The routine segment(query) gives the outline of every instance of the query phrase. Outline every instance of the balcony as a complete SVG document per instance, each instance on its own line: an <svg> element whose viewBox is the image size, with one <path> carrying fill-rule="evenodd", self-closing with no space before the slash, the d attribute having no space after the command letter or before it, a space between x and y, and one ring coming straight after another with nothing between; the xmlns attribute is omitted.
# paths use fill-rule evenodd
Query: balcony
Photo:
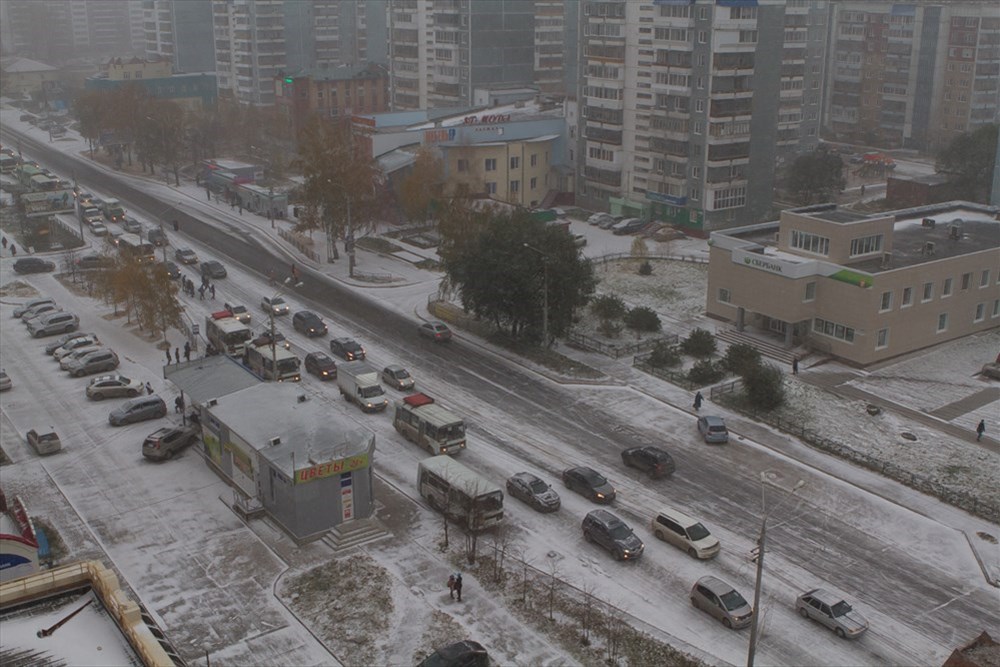
<svg viewBox="0 0 1000 667"><path fill-rule="evenodd" d="M584 135L586 139L590 140L619 146L622 145L622 131L588 125L584 128Z"/></svg>
<svg viewBox="0 0 1000 667"><path fill-rule="evenodd" d="M584 166L584 177L589 180L599 183L619 187L621 186L621 171L594 167L590 166Z"/></svg>

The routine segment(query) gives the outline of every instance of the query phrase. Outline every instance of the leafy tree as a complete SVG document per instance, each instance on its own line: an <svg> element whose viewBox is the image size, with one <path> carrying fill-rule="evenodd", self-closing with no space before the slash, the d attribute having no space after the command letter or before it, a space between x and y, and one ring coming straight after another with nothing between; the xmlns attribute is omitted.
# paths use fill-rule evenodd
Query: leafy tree
<svg viewBox="0 0 1000 667"><path fill-rule="evenodd" d="M781 370L772 364L759 364L759 365L747 368L742 376L743 393L748 402L755 408L763 410L771 410L781 406L785 402L784 381L784 375Z"/></svg>
<svg viewBox="0 0 1000 667"><path fill-rule="evenodd" d="M751 345L744 343L738 343L729 346L723 359L722 362L727 369L737 375L742 375L747 371L760 365L761 363L761 355L759 351Z"/></svg>
<svg viewBox="0 0 1000 667"><path fill-rule="evenodd" d="M724 377L724 373L721 368L710 360L706 359L696 362L688 372L687 377L693 384L701 386L717 382Z"/></svg>
<svg viewBox="0 0 1000 667"><path fill-rule="evenodd" d="M681 363L681 357L676 346L669 344L664 341L660 341L654 346L650 355L647 360L650 366L655 368L674 367Z"/></svg>
<svg viewBox="0 0 1000 667"><path fill-rule="evenodd" d="M712 355L716 352L716 342L714 336L705 329L695 328L681 344L681 348L684 353L697 357L708 357Z"/></svg>
<svg viewBox="0 0 1000 667"><path fill-rule="evenodd" d="M658 315L653 309L645 306L639 306L629 310L624 319L625 325L636 332L659 332L662 328L662 324Z"/></svg>
<svg viewBox="0 0 1000 667"><path fill-rule="evenodd" d="M88 142L92 158L94 147L100 136L104 121L108 96L104 93L96 91L85 91L76 97L73 103L73 110L79 122L78 128L80 133Z"/></svg>
<svg viewBox="0 0 1000 667"><path fill-rule="evenodd" d="M559 336L567 331L572 322L574 311L587 304L596 284L590 262L579 255L571 237L562 230L533 219L524 210L512 213L494 214L484 221L481 231L462 248L446 255L443 264L450 283L460 289L462 303L465 309L491 322L499 330L505 330L514 338L536 338L543 318L544 288L548 288L548 319L550 336Z"/></svg>
<svg viewBox="0 0 1000 667"><path fill-rule="evenodd" d="M137 130L136 147L144 169L148 165L151 174L155 174L154 162L159 161L172 171L175 179L175 185L179 185L179 168L184 155L184 144L186 133L184 109L176 103L169 100L160 100L155 102L150 101L146 108L147 112Z"/></svg>
<svg viewBox="0 0 1000 667"><path fill-rule="evenodd" d="M812 203L830 200L845 187L846 181L843 174L844 164L841 156L824 150L818 150L798 157L791 166L786 179L786 188L796 196L802 203Z"/></svg>
<svg viewBox="0 0 1000 667"><path fill-rule="evenodd" d="M433 201L441 196L443 185L443 165L430 148L423 147L418 152L411 170L399 185L399 197L404 213L409 220L424 222L429 218Z"/></svg>
<svg viewBox="0 0 1000 667"><path fill-rule="evenodd" d="M983 203L988 202L992 184L996 156L999 126L995 123L981 127L970 133L964 133L954 138L938 155L936 170L947 175L953 198Z"/></svg>
<svg viewBox="0 0 1000 667"><path fill-rule="evenodd" d="M602 295L593 299L590 304L591 312L602 321L615 321L623 318L627 312L627 308L623 300L619 297L615 295Z"/></svg>

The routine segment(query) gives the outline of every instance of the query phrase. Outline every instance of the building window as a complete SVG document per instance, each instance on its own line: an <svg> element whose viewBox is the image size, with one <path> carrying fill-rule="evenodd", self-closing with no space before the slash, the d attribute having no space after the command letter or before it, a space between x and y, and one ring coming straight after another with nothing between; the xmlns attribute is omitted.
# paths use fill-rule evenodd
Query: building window
<svg viewBox="0 0 1000 667"><path fill-rule="evenodd" d="M809 302L814 301L816 297L816 284L815 280L810 282L806 283L805 290L805 296L804 301Z"/></svg>
<svg viewBox="0 0 1000 667"><path fill-rule="evenodd" d="M974 322L982 322L985 318L985 303L979 303L976 307Z"/></svg>
<svg viewBox="0 0 1000 667"><path fill-rule="evenodd" d="M731 293L729 289L725 288L719 288L718 292L718 296L717 300L721 303L731 303Z"/></svg>
<svg viewBox="0 0 1000 667"><path fill-rule="evenodd" d="M698 98L695 102L695 111L698 112L704 112L705 106L704 100Z"/></svg>
<svg viewBox="0 0 1000 667"><path fill-rule="evenodd" d="M703 44L707 43L707 30L698 30L698 43Z"/></svg>
<svg viewBox="0 0 1000 667"><path fill-rule="evenodd" d="M520 166L520 159L518 156L510 157L510 169L518 169Z"/></svg>
<svg viewBox="0 0 1000 667"><path fill-rule="evenodd" d="M971 279L972 273L970 272L962 275L961 284L961 289L966 290L970 288L971 283Z"/></svg>
<svg viewBox="0 0 1000 667"><path fill-rule="evenodd" d="M485 171L489 172L490 171L497 171L497 160L491 158L489 159L485 159Z"/></svg>
<svg viewBox="0 0 1000 667"><path fill-rule="evenodd" d="M1000 299L995 299L993 303L992 317L994 318L1000 316Z"/></svg>
<svg viewBox="0 0 1000 667"><path fill-rule="evenodd" d="M948 326L948 313L941 313L938 318L937 328L937 332L940 333L946 331Z"/></svg>
<svg viewBox="0 0 1000 667"><path fill-rule="evenodd" d="M520 189L520 180L514 180L510 181L510 185L509 189L512 194L517 194Z"/></svg>
<svg viewBox="0 0 1000 667"><path fill-rule="evenodd" d="M951 296L952 292L952 288L953 280L949 277L944 280L942 292L942 297L947 297Z"/></svg>
<svg viewBox="0 0 1000 667"><path fill-rule="evenodd" d="M530 157L530 166L534 167L537 166L537 154L532 153Z"/></svg>
<svg viewBox="0 0 1000 667"><path fill-rule="evenodd" d="M746 205L746 186L740 186L738 187L721 189L713 192L713 210L719 210L742 207Z"/></svg>
<svg viewBox="0 0 1000 667"><path fill-rule="evenodd" d="M497 182L486 182L486 190L488 194L496 194L497 190Z"/></svg>
<svg viewBox="0 0 1000 667"><path fill-rule="evenodd" d="M876 337L876 349L883 349L888 347L888 335L889 331L887 328L878 330Z"/></svg>
<svg viewBox="0 0 1000 667"><path fill-rule="evenodd" d="M797 230L792 230L790 246L796 249L815 254L826 256L829 254L829 247L830 243L829 238Z"/></svg>
<svg viewBox="0 0 1000 667"><path fill-rule="evenodd" d="M886 312L892 309L892 291L887 291L882 293L881 298L879 312Z"/></svg>
<svg viewBox="0 0 1000 667"><path fill-rule="evenodd" d="M908 307L912 305L912 287L907 287L903 289L902 294L902 298L901 307Z"/></svg>
<svg viewBox="0 0 1000 667"><path fill-rule="evenodd" d="M814 333L838 339L850 343L854 343L855 330L851 327L818 318L814 318L813 323L813 329Z"/></svg>
<svg viewBox="0 0 1000 667"><path fill-rule="evenodd" d="M982 271L981 275L980 288L986 287L989 285L990 277L990 270L987 269Z"/></svg>
<svg viewBox="0 0 1000 667"><path fill-rule="evenodd" d="M930 301L933 297L933 282L928 282L923 284L923 291L922 302L926 302Z"/></svg>
<svg viewBox="0 0 1000 667"><path fill-rule="evenodd" d="M457 172L467 172L469 168L468 161L467 159L457 159Z"/></svg>
<svg viewBox="0 0 1000 667"><path fill-rule="evenodd" d="M882 250L882 245L883 235L874 235L871 236L852 239L851 243L850 256L853 257L877 253Z"/></svg>
<svg viewBox="0 0 1000 667"><path fill-rule="evenodd" d="M530 189L533 190L537 189L537 178L533 176L530 180Z"/></svg>

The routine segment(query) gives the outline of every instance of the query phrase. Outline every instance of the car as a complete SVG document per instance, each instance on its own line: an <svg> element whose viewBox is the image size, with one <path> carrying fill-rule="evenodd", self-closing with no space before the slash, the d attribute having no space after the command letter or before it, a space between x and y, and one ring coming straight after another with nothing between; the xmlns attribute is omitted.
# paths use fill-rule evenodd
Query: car
<svg viewBox="0 0 1000 667"><path fill-rule="evenodd" d="M520 472L507 479L506 486L508 495L517 498L541 512L553 512L558 510L561 505L560 497L552 487L534 474L527 472Z"/></svg>
<svg viewBox="0 0 1000 667"><path fill-rule="evenodd" d="M348 361L364 360L366 357L365 349L353 339L346 337L331 339L329 345L331 353Z"/></svg>
<svg viewBox="0 0 1000 667"><path fill-rule="evenodd" d="M85 347L99 347L101 343L94 334L80 334L75 332L67 335L75 336L53 351L52 355L55 360L60 361L68 355L75 351Z"/></svg>
<svg viewBox="0 0 1000 667"><path fill-rule="evenodd" d="M122 228L129 233L140 235L143 230L142 224L134 218L126 216L124 220L121 223Z"/></svg>
<svg viewBox="0 0 1000 667"><path fill-rule="evenodd" d="M622 216L611 216L611 217L602 219L597 225L600 229L609 230L624 219Z"/></svg>
<svg viewBox="0 0 1000 667"><path fill-rule="evenodd" d="M690 599L693 606L704 611L723 623L725 627L732 629L739 629L751 624L753 613L753 609L741 594L730 585L717 577L709 575L700 578L694 585L690 594Z"/></svg>
<svg viewBox="0 0 1000 667"><path fill-rule="evenodd" d="M698 418L697 423L698 429L706 443L719 444L728 442L728 431L724 419L717 416L703 416Z"/></svg>
<svg viewBox="0 0 1000 667"><path fill-rule="evenodd" d="M7 373L5 369L0 369L0 392L7 391L13 388L12 381Z"/></svg>
<svg viewBox="0 0 1000 667"><path fill-rule="evenodd" d="M616 498L616 491L606 478L591 468L584 466L564 470L562 474L563 483L568 489L585 496L598 503L609 504Z"/></svg>
<svg viewBox="0 0 1000 667"><path fill-rule="evenodd" d="M102 222L95 222L90 224L90 229L92 233L96 236L101 237L108 235L109 231L106 225Z"/></svg>
<svg viewBox="0 0 1000 667"><path fill-rule="evenodd" d="M71 362L82 358L90 353L103 348L98 344L92 343L89 345L83 346L70 351L64 354L57 360L59 362L61 370L67 370Z"/></svg>
<svg viewBox="0 0 1000 667"><path fill-rule="evenodd" d="M290 343L282 332L274 329L273 336L271 330L265 330L252 340L251 343L254 347L269 346L272 344L272 338L275 345L290 349Z"/></svg>
<svg viewBox="0 0 1000 667"><path fill-rule="evenodd" d="M27 325L32 321L46 314L61 311L58 305L54 303L41 303L23 313L21 319L23 324Z"/></svg>
<svg viewBox="0 0 1000 667"><path fill-rule="evenodd" d="M74 314L61 311L55 312L47 313L37 318L32 319L28 324L29 333L34 337L38 338L46 336L61 334L77 330L79 323L78 317Z"/></svg>
<svg viewBox="0 0 1000 667"><path fill-rule="evenodd" d="M200 270L202 276L214 279L226 278L227 274L226 270L222 264L215 260L209 260L201 263Z"/></svg>
<svg viewBox="0 0 1000 667"><path fill-rule="evenodd" d="M26 113L19 116L19 120L23 122L29 122L33 120L37 120L37 117L30 113Z"/></svg>
<svg viewBox="0 0 1000 667"><path fill-rule="evenodd" d="M51 356L61 347L73 339L84 335L77 332L70 332L63 335L46 345L45 352L47 355Z"/></svg>
<svg viewBox="0 0 1000 667"><path fill-rule="evenodd" d="M114 370L119 366L119 358L111 349L99 349L91 352L81 358L72 360L66 369L69 374L75 377L82 377L86 375Z"/></svg>
<svg viewBox="0 0 1000 667"><path fill-rule="evenodd" d="M651 520L650 528L656 538L669 543L687 552L691 557L699 559L710 559L718 555L721 549L719 540L699 521L673 508L663 507Z"/></svg>
<svg viewBox="0 0 1000 667"><path fill-rule="evenodd" d="M652 477L657 478L671 475L675 470L675 463L670 454L663 450L652 446L629 448L622 451L621 456L625 465L648 473Z"/></svg>
<svg viewBox="0 0 1000 667"><path fill-rule="evenodd" d="M99 223L103 221L103 215L98 208L91 205L87 205L81 214L81 217L84 222L89 225Z"/></svg>
<svg viewBox="0 0 1000 667"><path fill-rule="evenodd" d="M316 376L323 381L336 379L337 375L337 369L336 364L333 359L323 352L311 352L306 355L305 360L305 370L310 373Z"/></svg>
<svg viewBox="0 0 1000 667"><path fill-rule="evenodd" d="M181 272L177 264L168 260L160 263L167 275L170 280L178 280L181 276Z"/></svg>
<svg viewBox="0 0 1000 667"><path fill-rule="evenodd" d="M40 433L36 429L32 429L27 432L26 437L27 443L40 455L47 455L55 453L61 450L61 439L50 426L49 429Z"/></svg>
<svg viewBox="0 0 1000 667"><path fill-rule="evenodd" d="M615 220L609 213L600 212L591 215L587 220L588 224L596 226L600 225L600 223L610 220Z"/></svg>
<svg viewBox="0 0 1000 667"><path fill-rule="evenodd" d="M465 640L440 648L419 663L418 667L489 667L490 661L487 651L480 643L470 640Z"/></svg>
<svg viewBox="0 0 1000 667"><path fill-rule="evenodd" d="M833 630L839 638L858 638L868 630L869 624L866 618L854 609L842 596L834 594L822 588L817 588L805 592L796 599L795 608L802 617L814 620Z"/></svg>
<svg viewBox="0 0 1000 667"><path fill-rule="evenodd" d="M140 381L118 374L98 376L91 380L86 390L87 397L92 400L99 401L109 398L126 397L132 398L140 395L144 390L144 384Z"/></svg>
<svg viewBox="0 0 1000 667"><path fill-rule="evenodd" d="M582 248L586 246L588 242L588 240L586 236L582 234L573 234L572 237L574 246L578 248Z"/></svg>
<svg viewBox="0 0 1000 667"><path fill-rule="evenodd" d="M388 385L400 391L412 391L415 387L415 381L411 374L404 368L398 365L390 365L383 368L381 375L383 381Z"/></svg>
<svg viewBox="0 0 1000 667"><path fill-rule="evenodd" d="M166 234L161 227L153 227L147 233L147 241L157 247L162 247L168 245L168 239Z"/></svg>
<svg viewBox="0 0 1000 667"><path fill-rule="evenodd" d="M159 428L145 438L142 444L142 455L146 458L153 460L163 460L172 458L175 454L194 443L198 439L200 432L200 426L193 422L186 425L177 425Z"/></svg>
<svg viewBox="0 0 1000 667"><path fill-rule="evenodd" d="M230 312L233 318L245 324L249 323L252 318L251 314L244 305L237 304L224 303L224 309Z"/></svg>
<svg viewBox="0 0 1000 667"><path fill-rule="evenodd" d="M89 253L78 258L75 262L76 268L80 270L85 270L105 268L114 266L115 262L114 258L109 256L95 253Z"/></svg>
<svg viewBox="0 0 1000 667"><path fill-rule="evenodd" d="M164 417L167 413L166 403L158 395L147 395L128 400L109 413L108 421L113 426L119 426Z"/></svg>
<svg viewBox="0 0 1000 667"><path fill-rule="evenodd" d="M325 336L328 332L328 327L319 315L311 311L305 310L298 311L293 315L292 322L294 329L309 337Z"/></svg>
<svg viewBox="0 0 1000 667"><path fill-rule="evenodd" d="M582 527L585 540L599 545L610 551L616 560L635 560L641 557L645 547L642 542L625 522L607 510L597 509L588 513L583 520Z"/></svg>
<svg viewBox="0 0 1000 667"><path fill-rule="evenodd" d="M65 250L65 246L59 242L49 242L49 251L53 252Z"/></svg>
<svg viewBox="0 0 1000 667"><path fill-rule="evenodd" d="M14 318L21 318L29 311L36 307L48 304L55 304L54 298L46 297L42 297L30 300L19 306L14 309L13 314Z"/></svg>
<svg viewBox="0 0 1000 667"><path fill-rule="evenodd" d="M267 313L276 316L287 315L289 312L289 307L281 296L274 296L270 297L263 297L261 301L261 308Z"/></svg>
<svg viewBox="0 0 1000 667"><path fill-rule="evenodd" d="M429 338L437 342L445 342L451 340L452 333L449 327L442 322L432 320L421 324L418 328L418 332L421 337Z"/></svg>
<svg viewBox="0 0 1000 667"><path fill-rule="evenodd" d="M182 264L194 264L198 263L198 256L191 248L180 248L175 251L175 259Z"/></svg>
<svg viewBox="0 0 1000 667"><path fill-rule="evenodd" d="M20 274L41 273L54 271L55 265L53 262L36 257L24 257L15 261L13 266L14 272Z"/></svg>
<svg viewBox="0 0 1000 667"><path fill-rule="evenodd" d="M641 231L647 227L650 222L639 218L630 218L617 224L612 228L615 235L623 235L630 234Z"/></svg>

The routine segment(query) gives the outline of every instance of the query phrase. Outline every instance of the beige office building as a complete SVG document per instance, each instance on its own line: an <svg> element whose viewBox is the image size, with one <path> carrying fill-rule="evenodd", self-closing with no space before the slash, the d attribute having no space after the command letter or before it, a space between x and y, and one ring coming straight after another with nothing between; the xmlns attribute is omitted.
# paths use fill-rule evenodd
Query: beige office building
<svg viewBox="0 0 1000 667"><path fill-rule="evenodd" d="M1000 326L1000 226L995 209L962 202L951 202L928 207L869 216L829 206L783 211L780 220L711 234L707 306L708 315L732 323L736 329L776 335L789 347L803 346L861 367L919 349Z"/></svg>

